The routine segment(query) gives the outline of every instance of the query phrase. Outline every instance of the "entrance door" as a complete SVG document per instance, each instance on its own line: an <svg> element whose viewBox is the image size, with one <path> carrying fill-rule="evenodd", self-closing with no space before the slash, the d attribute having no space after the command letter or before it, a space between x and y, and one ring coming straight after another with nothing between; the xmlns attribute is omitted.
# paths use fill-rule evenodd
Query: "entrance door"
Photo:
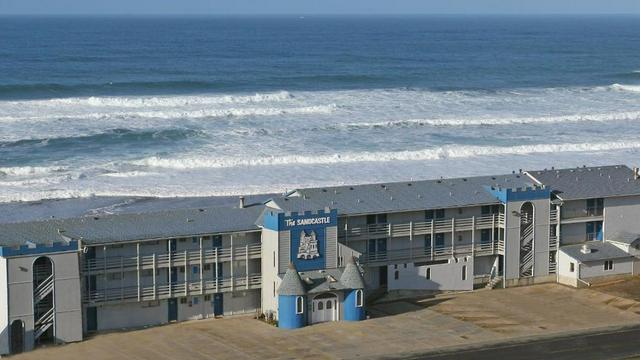
<svg viewBox="0 0 640 360"><path fill-rule="evenodd" d="M320 295L313 299L312 304L312 312L311 323L318 323L338 320L338 305L337 296L333 294L329 293Z"/></svg>
<svg viewBox="0 0 640 360"><path fill-rule="evenodd" d="M88 332L92 332L97 331L97 308L95 307L88 307L87 310L87 330Z"/></svg>
<svg viewBox="0 0 640 360"><path fill-rule="evenodd" d="M213 299L213 306L214 316L221 316L224 314L223 305L223 294L221 293L215 293Z"/></svg>
<svg viewBox="0 0 640 360"><path fill-rule="evenodd" d="M170 298L172 299L168 299L168 320L169 322L178 320L178 303L176 298Z"/></svg>
<svg viewBox="0 0 640 360"><path fill-rule="evenodd" d="M22 353L24 349L24 323L20 320L16 320L12 322L10 329L10 353L15 354Z"/></svg>
<svg viewBox="0 0 640 360"><path fill-rule="evenodd" d="M381 287L383 287L387 286L388 280L388 267L386 266L382 266L380 267L379 268L379 283Z"/></svg>

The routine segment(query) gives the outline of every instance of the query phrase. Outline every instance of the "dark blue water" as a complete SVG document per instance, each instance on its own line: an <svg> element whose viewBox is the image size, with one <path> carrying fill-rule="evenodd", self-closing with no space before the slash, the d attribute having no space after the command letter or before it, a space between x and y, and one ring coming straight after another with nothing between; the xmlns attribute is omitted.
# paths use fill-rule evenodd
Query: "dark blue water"
<svg viewBox="0 0 640 360"><path fill-rule="evenodd" d="M517 169L621 163L638 165L640 146L640 16L484 16L310 17L0 17L0 201L99 195L210 195L284 191L298 186L399 180L507 172Z"/></svg>
<svg viewBox="0 0 640 360"><path fill-rule="evenodd" d="M247 17L126 18L8 17L0 18L0 99L37 98L73 96L282 90L318 90L411 87L441 90L584 86L625 82L640 82L640 73L636 73L640 56L640 16L600 17L556 17L429 16L425 17Z"/></svg>

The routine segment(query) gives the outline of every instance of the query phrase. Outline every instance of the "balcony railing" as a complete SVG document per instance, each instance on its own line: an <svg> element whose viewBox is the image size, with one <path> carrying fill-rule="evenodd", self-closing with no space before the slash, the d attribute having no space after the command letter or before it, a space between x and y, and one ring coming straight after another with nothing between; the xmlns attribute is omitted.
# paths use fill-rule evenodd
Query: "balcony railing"
<svg viewBox="0 0 640 360"><path fill-rule="evenodd" d="M558 211L554 209L550 210L550 223L553 224L557 224L558 220Z"/></svg>
<svg viewBox="0 0 640 360"><path fill-rule="evenodd" d="M561 217L563 220L566 219L592 218L603 217L603 208L587 208L583 209L561 209Z"/></svg>
<svg viewBox="0 0 640 360"><path fill-rule="evenodd" d="M449 259L453 256L462 256L473 255L477 256L498 254L505 249L503 240L497 240L492 243L479 243L474 246L470 245L460 245L453 248L450 246L434 246L433 249L429 246L425 247L418 247L381 251L373 253L364 253L360 256L359 261L361 265L376 266L397 263L421 261L433 261Z"/></svg>
<svg viewBox="0 0 640 360"><path fill-rule="evenodd" d="M201 254L203 263L210 264L217 262L231 261L232 255L234 260L259 259L261 256L261 244L256 245L242 246L231 248L225 248L203 249L202 254L199 249L186 251L179 251L150 255L124 257L120 256L98 257L94 259L85 259L82 268L84 272L90 272L117 271L124 270L129 271L137 268L139 260L140 265L140 269L149 269L183 265L186 263L190 265L200 265Z"/></svg>
<svg viewBox="0 0 640 360"><path fill-rule="evenodd" d="M137 301L147 301L204 294L209 294L239 290L259 289L261 286L261 274L251 274L247 276L229 277L221 278L217 280L193 281L188 283L182 282L152 286L146 286L142 287L134 286L108 288L85 292L83 298L83 302L91 304L110 302Z"/></svg>
<svg viewBox="0 0 640 360"><path fill-rule="evenodd" d="M504 227L504 214L494 214L485 216L466 218L458 218L417 222L376 224L348 227L339 231L339 238L342 240L361 240L365 239L386 237L390 238L395 237L407 237L431 234L434 233L445 233L454 231L471 231L475 224L475 229L488 229Z"/></svg>

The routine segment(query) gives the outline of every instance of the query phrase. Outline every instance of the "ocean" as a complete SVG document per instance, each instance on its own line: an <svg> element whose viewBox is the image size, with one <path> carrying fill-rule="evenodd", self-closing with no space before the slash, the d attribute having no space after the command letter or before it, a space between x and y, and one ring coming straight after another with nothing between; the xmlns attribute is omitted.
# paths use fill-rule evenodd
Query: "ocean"
<svg viewBox="0 0 640 360"><path fill-rule="evenodd" d="M516 170L620 163L640 165L640 16L405 16L383 17L347 16L195 17L0 17L0 202L96 196L204 196L281 192L303 186L319 186L506 173Z"/></svg>

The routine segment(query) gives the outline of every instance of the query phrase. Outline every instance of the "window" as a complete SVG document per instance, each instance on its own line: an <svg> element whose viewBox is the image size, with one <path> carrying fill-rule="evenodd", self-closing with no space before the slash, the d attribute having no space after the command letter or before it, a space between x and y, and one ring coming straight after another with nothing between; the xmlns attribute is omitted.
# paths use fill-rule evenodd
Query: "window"
<svg viewBox="0 0 640 360"><path fill-rule="evenodd" d="M181 238L180 237L179 242L186 242L186 239L185 238Z"/></svg>
<svg viewBox="0 0 640 360"><path fill-rule="evenodd" d="M199 266L193 266L192 269L192 273L194 274L198 274L199 272Z"/></svg>
<svg viewBox="0 0 640 360"><path fill-rule="evenodd" d="M430 220L434 219L434 210L426 210L425 213L425 220L429 221Z"/></svg>
<svg viewBox="0 0 640 360"><path fill-rule="evenodd" d="M199 303L199 297L194 297L193 300L193 304L196 305Z"/></svg>
<svg viewBox="0 0 640 360"><path fill-rule="evenodd" d="M481 243L490 243L491 241L491 230L489 229L482 229L481 232Z"/></svg>
<svg viewBox="0 0 640 360"><path fill-rule="evenodd" d="M425 248L430 248L431 246L431 241L432 239L431 234L427 234L426 236L425 234L425 240L424 244Z"/></svg>
<svg viewBox="0 0 640 360"><path fill-rule="evenodd" d="M399 279L399 271L395 271L394 274L394 279L397 280Z"/></svg>
<svg viewBox="0 0 640 360"><path fill-rule="evenodd" d="M192 237L192 243L194 243L194 244L198 242L198 238L196 237Z"/></svg>
<svg viewBox="0 0 640 360"><path fill-rule="evenodd" d="M425 278L428 280L432 279L431 278L431 268L426 268L425 274Z"/></svg>
<svg viewBox="0 0 640 360"><path fill-rule="evenodd" d="M324 310L324 303L325 302L322 301L318 302L318 310Z"/></svg>
<svg viewBox="0 0 640 360"><path fill-rule="evenodd" d="M204 301L211 301L211 295L205 295L204 297Z"/></svg>
<svg viewBox="0 0 640 360"><path fill-rule="evenodd" d="M407 263L403 264L405 269L407 268L407 264L405 264Z"/></svg>
<svg viewBox="0 0 640 360"><path fill-rule="evenodd" d="M458 235L458 240L459 242L463 241L463 236L462 235Z"/></svg>
<svg viewBox="0 0 640 360"><path fill-rule="evenodd" d="M109 280L121 280L123 278L123 274L118 272L116 273L110 273L108 276Z"/></svg>
<svg viewBox="0 0 640 360"><path fill-rule="evenodd" d="M363 305L363 290L356 290L356 307L362 307Z"/></svg>
<svg viewBox="0 0 640 360"><path fill-rule="evenodd" d="M443 209L438 209L435 211L435 215L436 219L443 219L445 216L445 210Z"/></svg>
<svg viewBox="0 0 640 360"><path fill-rule="evenodd" d="M387 214L375 214L371 215L367 215L367 223L368 225L379 224L383 224L387 223Z"/></svg>
<svg viewBox="0 0 640 360"><path fill-rule="evenodd" d="M595 199L587 199L587 204L586 208L588 217L589 216L599 216L603 214L603 209L604 205L603 200L602 198L597 198Z"/></svg>
<svg viewBox="0 0 640 360"><path fill-rule="evenodd" d="M214 235L212 238L212 244L213 248L218 248L222 247L222 235Z"/></svg>
<svg viewBox="0 0 640 360"><path fill-rule="evenodd" d="M181 304L185 304L187 303L187 299L186 297L182 297L181 299L180 297L180 302Z"/></svg>
<svg viewBox="0 0 640 360"><path fill-rule="evenodd" d="M464 265L463 264L461 274L461 278L463 281L467 279L467 267L468 266Z"/></svg>
<svg viewBox="0 0 640 360"><path fill-rule="evenodd" d="M296 314L302 314L304 309L304 301L302 296L298 296L297 298L296 296Z"/></svg>
<svg viewBox="0 0 640 360"><path fill-rule="evenodd" d="M604 271L609 271L613 270L613 260L608 260L604 262Z"/></svg>
<svg viewBox="0 0 640 360"><path fill-rule="evenodd" d="M204 266L204 270L207 271L209 271L211 269L211 265L209 264L205 264Z"/></svg>
<svg viewBox="0 0 640 360"><path fill-rule="evenodd" d="M443 233L437 233L435 237L435 248L443 248L445 245L445 234Z"/></svg>
<svg viewBox="0 0 640 360"><path fill-rule="evenodd" d="M463 214L463 208L458 208L458 214Z"/></svg>
<svg viewBox="0 0 640 360"><path fill-rule="evenodd" d="M179 267L179 271L180 273L184 273L185 272L185 268L186 267L183 266Z"/></svg>
<svg viewBox="0 0 640 360"><path fill-rule="evenodd" d="M575 265L572 261L569 265L569 272L572 272L572 274L575 270Z"/></svg>

